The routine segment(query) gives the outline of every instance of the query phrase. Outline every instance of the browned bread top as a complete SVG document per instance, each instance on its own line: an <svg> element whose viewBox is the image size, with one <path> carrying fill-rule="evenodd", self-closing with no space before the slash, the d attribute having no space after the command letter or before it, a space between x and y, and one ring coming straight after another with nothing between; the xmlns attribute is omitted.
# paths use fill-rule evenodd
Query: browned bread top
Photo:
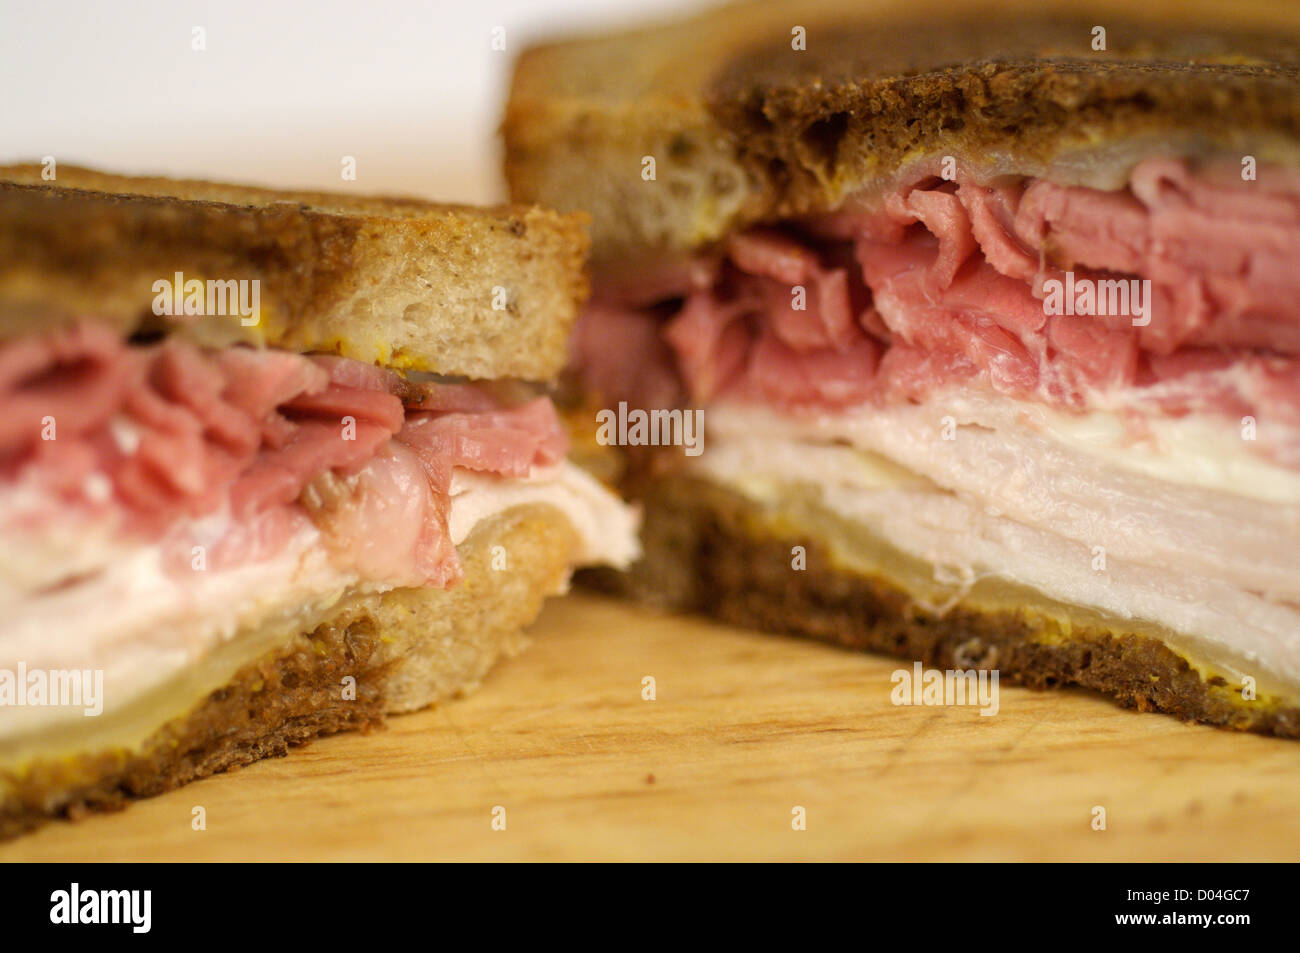
<svg viewBox="0 0 1300 953"><path fill-rule="evenodd" d="M687 251L746 224L834 208L849 193L884 183L910 161L940 154L1003 171L1055 175L1104 187L1117 184L1143 151L1248 152L1261 160L1300 161L1300 7L1261 0L1224 4L1205 0L1067 3L1063 0L826 0L797 6L764 0L714 9L694 19L651 29L545 45L524 52L517 66L504 125L507 175L515 199L590 210L597 261L627 259L646 249ZM1105 28L1105 50L1094 49L1095 27ZM655 159L654 180L644 177L647 156ZM1103 161L1078 161L1083 153L1111 157Z"/></svg>
<svg viewBox="0 0 1300 953"><path fill-rule="evenodd" d="M583 272L587 243L583 218L526 206L483 208L435 204L411 199L289 192L204 182L111 175L60 164L48 182L40 165L0 167L0 338L25 333L51 322L93 314L130 333L159 327L214 342L238 337L300 351L322 351L411 369L479 378L516 377L539 380L551 378L565 362L568 331L587 290ZM163 320L154 311L156 281L173 281L178 271L186 282L258 280L259 320L247 328L238 315Z"/></svg>

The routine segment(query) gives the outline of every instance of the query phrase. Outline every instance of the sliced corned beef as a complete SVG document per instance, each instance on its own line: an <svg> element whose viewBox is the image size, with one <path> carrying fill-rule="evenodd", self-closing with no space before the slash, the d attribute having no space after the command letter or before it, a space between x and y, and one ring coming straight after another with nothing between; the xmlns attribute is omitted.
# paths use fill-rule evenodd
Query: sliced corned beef
<svg viewBox="0 0 1300 953"><path fill-rule="evenodd" d="M91 516L113 515L125 534L170 546L176 566L189 565L194 521L216 514L230 517L225 531L207 554L214 567L269 556L310 519L358 576L386 585L448 585L460 576L447 524L451 473L456 466L513 478L561 461L568 445L552 404L547 397L508 407L492 392L478 385L411 381L392 371L341 358L234 347L209 351L175 338L147 346L130 345L91 321L74 327L0 344L0 484L41 486Z"/></svg>
<svg viewBox="0 0 1300 953"><path fill-rule="evenodd" d="M839 409L862 403L920 400L939 389L967 385L1075 411L1116 404L1117 396L1166 416L1202 412L1237 418L1251 414L1292 427L1300 427L1300 203L1300 175L1263 167L1258 181L1242 181L1239 167L1154 158L1135 166L1127 189L1111 192L1019 178L980 183L959 170L956 181L943 181L928 168L866 210L853 202L835 214L732 235L720 250L632 286L601 287L575 338L575 360L593 391L643 407L709 402L724 395L791 408ZM1044 283L1070 270L1081 280L1150 279L1150 322L1135 324L1132 315L1047 314ZM1279 459L1300 460L1300 448L1273 443L1270 452ZM651 308L649 289L662 300Z"/></svg>

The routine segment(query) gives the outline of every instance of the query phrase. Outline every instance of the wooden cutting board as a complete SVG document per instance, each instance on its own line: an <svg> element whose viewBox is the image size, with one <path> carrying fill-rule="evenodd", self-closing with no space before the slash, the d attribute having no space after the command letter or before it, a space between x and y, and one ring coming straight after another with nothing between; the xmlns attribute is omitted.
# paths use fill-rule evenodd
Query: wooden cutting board
<svg viewBox="0 0 1300 953"><path fill-rule="evenodd" d="M115 814L55 825L0 847L0 860L515 860L634 859L1119 860L1300 860L1300 744L1183 725L1170 717L1132 713L1081 690L1039 693L1002 685L998 715L982 718L974 707L895 707L890 698L897 661L640 610L587 595L551 602L526 653L498 668L474 696L438 709L393 719L385 731L323 739L290 755L197 783ZM206 830L191 829L195 806L206 811ZM654 678L655 700L642 700L644 678ZM1106 830L1091 826L1098 806L1106 810ZM796 808L802 808L807 829L795 830Z"/></svg>

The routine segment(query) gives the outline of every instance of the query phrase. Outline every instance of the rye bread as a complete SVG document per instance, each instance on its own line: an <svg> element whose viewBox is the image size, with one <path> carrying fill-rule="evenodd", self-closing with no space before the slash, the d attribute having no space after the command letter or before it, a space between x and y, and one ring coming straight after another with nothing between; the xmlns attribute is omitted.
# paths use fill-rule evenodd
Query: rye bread
<svg viewBox="0 0 1300 953"><path fill-rule="evenodd" d="M578 539L567 520L548 506L516 506L477 527L458 549L465 572L463 583L453 589L403 589L345 598L319 623L238 670L228 683L166 720L136 746L10 761L0 747L0 839L11 837L58 817L76 819L90 811L119 809L135 798L156 795L195 780L267 757L280 756L320 735L381 726L387 714L415 710L474 690L498 658L516 653L526 642L521 630L535 619L545 597L564 588ZM497 546L510 553L509 569L492 565ZM344 677L355 678L355 697L344 698Z"/></svg>
<svg viewBox="0 0 1300 953"><path fill-rule="evenodd" d="M482 208L437 204L410 199L278 191L205 182L111 175L60 164L47 182L39 165L0 167L0 338L28 333L58 321L95 315L127 334L158 329L153 286L159 280L258 280L263 320L244 329L237 318L207 317L167 322L165 331L190 334L209 344L233 338L292 350L326 352L407 369L478 378L549 379L564 365L569 330L587 290L583 268L587 247L583 218L525 206Z"/></svg>
<svg viewBox="0 0 1300 953"><path fill-rule="evenodd" d="M1143 148L1185 153L1253 154L1260 161L1300 162L1300 8L1256 0L1226 5L1201 0L1139 4L1100 0L1083 5L1054 0L977 3L972 0L825 0L793 10L779 1L736 4L661 27L548 44L524 51L517 65L504 124L507 175L513 199L591 212L596 266L624 264L650 250L659 255L688 252L747 225L836 208L847 194L883 185L911 161L940 154L1018 174L1054 173L1064 180L1116 185ZM1114 155L1099 166L1068 161L1079 154L1106 156ZM1106 50L1092 49L1094 26L1106 28ZM645 157L655 158L655 180L642 179ZM795 27L805 30L806 50L792 49Z"/></svg>
<svg viewBox="0 0 1300 953"><path fill-rule="evenodd" d="M833 542L813 531L774 525L762 509L742 496L712 483L682 476L662 476L651 481L636 480L633 493L644 509L643 558L626 573L603 568L583 569L577 577L587 585L674 610L700 612L736 625L810 638L854 650L880 652L943 669L996 669L1005 681L1037 689L1078 686L1104 693L1126 708L1162 712L1187 721L1300 740L1300 696L1274 692L1246 701L1239 685L1191 659L1132 622L1046 602L1027 591L1025 601L993 610L964 599L937 613L887 574L861 572L838 560ZM803 547L803 569L792 566L794 547Z"/></svg>

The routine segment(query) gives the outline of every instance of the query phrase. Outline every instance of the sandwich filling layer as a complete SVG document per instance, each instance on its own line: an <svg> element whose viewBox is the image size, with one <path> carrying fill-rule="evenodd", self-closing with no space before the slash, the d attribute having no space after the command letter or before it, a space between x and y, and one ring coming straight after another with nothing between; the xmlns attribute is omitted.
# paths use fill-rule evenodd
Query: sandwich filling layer
<svg viewBox="0 0 1300 953"><path fill-rule="evenodd" d="M1263 166L1252 180L1235 164L1156 158L1136 164L1125 188L1108 191L1026 177L979 178L961 168L924 163L894 191L855 198L834 214L736 234L714 253L636 279L604 281L576 332L577 363L590 389L638 407L705 406L706 452L686 464L691 470L765 503L814 489L824 507L933 565L940 603L955 603L975 580L997 575L1058 600L1171 632L1183 648L1230 671L1269 676L1300 692L1300 271L1300 173Z"/></svg>
<svg viewBox="0 0 1300 953"><path fill-rule="evenodd" d="M1300 546L1300 508L1238 498L1116 470L1100 460L1063 447L1024 423L981 408L969 408L950 443L928 421L936 409L951 413L956 403L802 420L752 407L718 406L709 411L711 449L691 463L690 471L733 489L770 510L780 511L787 500L812 498L819 507L933 568L933 579L912 594L921 608L942 615L982 581L1000 580L1068 605L1086 606L1115 622L1157 626L1187 656L1223 675L1252 676L1260 684L1300 693ZM889 577L894 567L869 565L859 569Z"/></svg>
<svg viewBox="0 0 1300 953"><path fill-rule="evenodd" d="M36 672L101 671L105 708L116 710L165 683L247 630L293 632L348 595L410 587L453 587L463 576L456 549L477 524L511 507L541 503L562 511L582 542L575 561L624 564L635 555L633 517L609 492L565 460L566 439L549 398L513 399L505 386L419 381L351 360L234 347L209 351L178 340L136 346L92 323L0 346L0 669ZM83 715L80 709L33 704L6 708L0 736L16 738Z"/></svg>

